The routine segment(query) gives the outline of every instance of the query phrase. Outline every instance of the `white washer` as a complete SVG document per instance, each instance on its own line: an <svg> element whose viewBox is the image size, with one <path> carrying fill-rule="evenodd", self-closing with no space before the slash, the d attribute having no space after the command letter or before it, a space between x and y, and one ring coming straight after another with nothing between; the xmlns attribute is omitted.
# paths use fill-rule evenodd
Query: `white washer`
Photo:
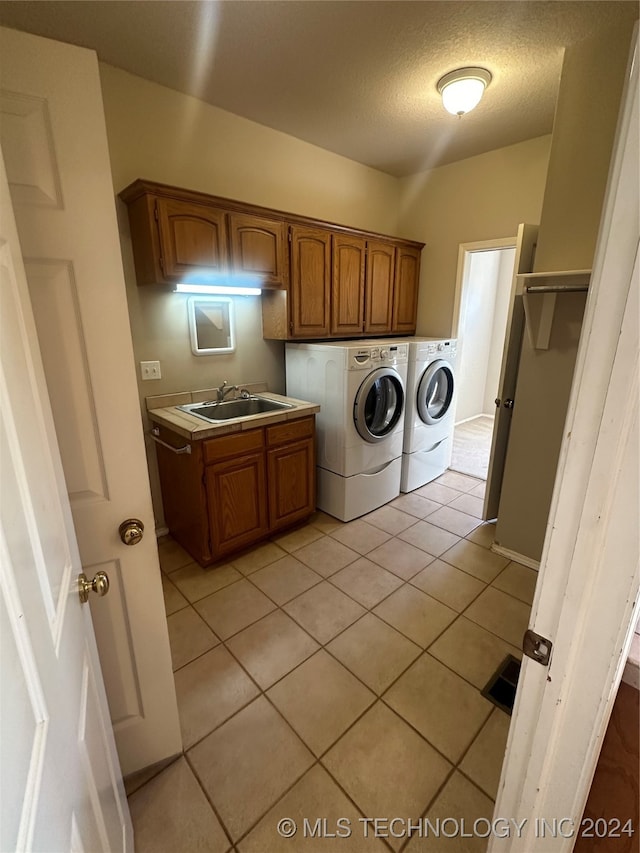
<svg viewBox="0 0 640 853"><path fill-rule="evenodd" d="M407 373L408 345L394 341L359 342L357 341L286 344L287 395L319 403L321 410L317 416L317 454L318 508L344 521L349 521L381 506L399 495L404 426L404 404Z"/></svg>
<svg viewBox="0 0 640 853"><path fill-rule="evenodd" d="M455 394L455 366L457 341L452 339L414 338L408 340L409 356L405 426L401 480L401 492L409 492L429 482L444 473L451 461L454 424Z"/></svg>

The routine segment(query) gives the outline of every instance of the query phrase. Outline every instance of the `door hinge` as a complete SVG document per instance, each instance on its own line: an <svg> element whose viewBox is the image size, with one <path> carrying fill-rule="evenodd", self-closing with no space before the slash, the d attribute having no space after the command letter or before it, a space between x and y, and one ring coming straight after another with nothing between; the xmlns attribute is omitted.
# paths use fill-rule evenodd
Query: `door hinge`
<svg viewBox="0 0 640 853"><path fill-rule="evenodd" d="M524 633L522 649L525 655L545 666L549 665L553 643L547 638L540 635L529 629Z"/></svg>

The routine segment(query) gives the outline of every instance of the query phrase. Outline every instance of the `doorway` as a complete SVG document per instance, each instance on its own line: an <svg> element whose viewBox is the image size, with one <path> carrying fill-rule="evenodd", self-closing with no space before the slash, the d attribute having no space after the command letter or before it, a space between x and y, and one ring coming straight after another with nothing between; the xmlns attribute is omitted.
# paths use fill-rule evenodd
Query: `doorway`
<svg viewBox="0 0 640 853"><path fill-rule="evenodd" d="M502 355L507 323L516 251L515 238L460 245L454 317L455 335L458 339L457 397L452 459L449 467L454 471L486 480L488 470L494 421L495 401L499 384Z"/></svg>

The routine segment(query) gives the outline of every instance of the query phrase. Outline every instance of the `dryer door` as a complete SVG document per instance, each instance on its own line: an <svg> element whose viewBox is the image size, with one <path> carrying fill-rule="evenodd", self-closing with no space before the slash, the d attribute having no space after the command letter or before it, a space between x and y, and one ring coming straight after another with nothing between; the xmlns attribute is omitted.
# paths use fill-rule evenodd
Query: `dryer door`
<svg viewBox="0 0 640 853"><path fill-rule="evenodd" d="M429 365L422 376L417 390L417 406L420 417L425 423L431 425L439 423L449 410L452 402L454 391L454 376L450 363L442 359L438 359Z"/></svg>
<svg viewBox="0 0 640 853"><path fill-rule="evenodd" d="M402 416L404 404L404 386L400 376L392 367L378 368L368 375L358 390L354 403L354 422L359 435L368 442L375 443L383 440L388 437Z"/></svg>

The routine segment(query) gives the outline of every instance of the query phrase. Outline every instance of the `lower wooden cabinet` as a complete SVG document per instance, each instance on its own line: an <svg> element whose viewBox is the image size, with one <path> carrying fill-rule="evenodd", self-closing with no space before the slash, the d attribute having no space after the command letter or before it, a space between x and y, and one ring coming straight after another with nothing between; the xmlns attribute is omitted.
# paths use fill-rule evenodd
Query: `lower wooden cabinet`
<svg viewBox="0 0 640 853"><path fill-rule="evenodd" d="M213 555L222 556L241 549L266 536L269 531L269 521L267 501L265 463L264 455L259 453L206 466L205 475L211 548Z"/></svg>
<svg viewBox="0 0 640 853"><path fill-rule="evenodd" d="M156 446L166 525L172 535L199 564L206 565L244 549L276 532L303 521L315 511L315 418L311 416L219 437L190 442L162 426L159 438L176 449L189 443L192 453L179 455L160 445Z"/></svg>
<svg viewBox="0 0 640 853"><path fill-rule="evenodd" d="M304 520L315 510L316 489L315 478L316 463L315 456L315 418L309 417L266 427L269 524L271 532L282 529Z"/></svg>

